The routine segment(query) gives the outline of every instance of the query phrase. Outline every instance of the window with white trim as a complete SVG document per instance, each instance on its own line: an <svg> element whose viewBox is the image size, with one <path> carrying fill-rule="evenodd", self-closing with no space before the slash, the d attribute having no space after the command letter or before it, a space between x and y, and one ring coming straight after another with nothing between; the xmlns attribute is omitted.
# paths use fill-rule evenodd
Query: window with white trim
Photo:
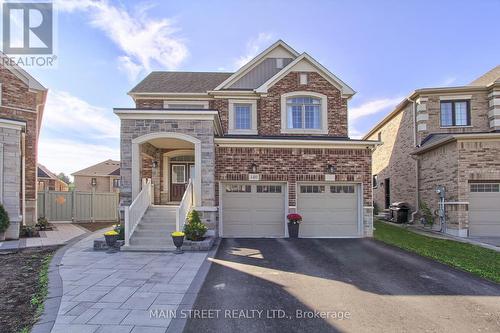
<svg viewBox="0 0 500 333"><path fill-rule="evenodd" d="M288 98L286 102L287 108L287 125L289 129L321 129L322 126L321 121L321 99L312 97L303 96L301 97L296 97Z"/></svg>
<svg viewBox="0 0 500 333"><path fill-rule="evenodd" d="M251 128L251 104L235 104L234 107L234 129L237 130L250 130Z"/></svg>
<svg viewBox="0 0 500 333"><path fill-rule="evenodd" d="M228 134L246 134L253 135L257 134L257 104L256 100L229 100L229 115Z"/></svg>
<svg viewBox="0 0 500 333"><path fill-rule="evenodd" d="M281 122L282 126L281 131L283 133L320 134L328 134L327 96L319 93L306 91L296 91L281 95Z"/></svg>

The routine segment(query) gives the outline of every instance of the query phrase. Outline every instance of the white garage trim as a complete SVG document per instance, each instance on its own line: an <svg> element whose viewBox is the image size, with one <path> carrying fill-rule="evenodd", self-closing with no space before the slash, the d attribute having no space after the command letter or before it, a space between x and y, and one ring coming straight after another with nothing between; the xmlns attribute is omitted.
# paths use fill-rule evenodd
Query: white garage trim
<svg viewBox="0 0 500 333"><path fill-rule="evenodd" d="M224 191L223 186L226 184L247 184L256 185L277 184L281 184L284 188L283 187L284 195L284 212L283 219L284 237L288 237L287 218L286 218L288 210L289 198L289 182L257 181L253 181L243 180L241 181L219 181L218 185L219 191L218 190L219 200L219 237L224 237L223 228L224 230L224 217L223 219L224 212L224 208L223 195Z"/></svg>
<svg viewBox="0 0 500 333"><path fill-rule="evenodd" d="M299 193L301 185L321 185L327 187L334 185L352 185L356 186L357 214L357 229L358 231L356 236L312 236L306 237L300 236L301 238L363 238L363 222L364 218L363 209L363 184L359 182L337 181L333 182L323 181L308 181L306 182L297 182L295 185L296 201L297 213L301 214L300 207L299 197L300 193ZM300 235L300 226L299 228L299 235Z"/></svg>

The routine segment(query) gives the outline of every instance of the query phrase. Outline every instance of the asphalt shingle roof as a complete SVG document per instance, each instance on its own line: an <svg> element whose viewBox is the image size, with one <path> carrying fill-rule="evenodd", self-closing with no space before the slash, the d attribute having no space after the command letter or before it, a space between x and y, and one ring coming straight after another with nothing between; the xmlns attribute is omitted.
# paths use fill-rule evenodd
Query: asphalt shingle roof
<svg viewBox="0 0 500 333"><path fill-rule="evenodd" d="M497 66L484 74L475 80L470 83L469 85L474 86L486 86L496 81L500 81L500 65L497 65Z"/></svg>
<svg viewBox="0 0 500 333"><path fill-rule="evenodd" d="M156 71L151 73L132 89L129 93L204 93L215 88L234 73L208 72L164 72Z"/></svg>
<svg viewBox="0 0 500 333"><path fill-rule="evenodd" d="M71 174L74 176L81 176L79 175L88 176L104 176L111 175L116 172L120 170L120 161L115 161L110 159L84 169Z"/></svg>

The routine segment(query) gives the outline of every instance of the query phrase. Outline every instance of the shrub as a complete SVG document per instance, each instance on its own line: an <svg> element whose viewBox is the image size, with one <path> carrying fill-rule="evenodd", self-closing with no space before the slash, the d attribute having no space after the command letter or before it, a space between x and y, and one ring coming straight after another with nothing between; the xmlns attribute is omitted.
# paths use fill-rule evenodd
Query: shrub
<svg viewBox="0 0 500 333"><path fill-rule="evenodd" d="M37 237L40 235L35 227L36 226L22 226L21 229L20 233L21 237Z"/></svg>
<svg viewBox="0 0 500 333"><path fill-rule="evenodd" d="M8 214L2 204L0 204L0 233L2 233L6 231L10 224L10 222Z"/></svg>
<svg viewBox="0 0 500 333"><path fill-rule="evenodd" d="M49 223L46 217L39 217L37 220L37 222L36 227L37 227L41 230L46 230L49 225Z"/></svg>
<svg viewBox="0 0 500 333"><path fill-rule="evenodd" d="M431 210L425 202L421 201L420 204L420 208L422 217L424 218L425 222L424 224L427 224L432 226L434 223L434 217Z"/></svg>
<svg viewBox="0 0 500 333"><path fill-rule="evenodd" d="M119 235L118 240L124 240L124 226L120 224L116 224L115 226L114 224L114 228L113 230L117 232Z"/></svg>
<svg viewBox="0 0 500 333"><path fill-rule="evenodd" d="M187 217L187 222L184 226L184 232L186 236L186 239L190 240L195 241L203 240L204 236L208 229L201 221L199 214L196 210L192 210Z"/></svg>

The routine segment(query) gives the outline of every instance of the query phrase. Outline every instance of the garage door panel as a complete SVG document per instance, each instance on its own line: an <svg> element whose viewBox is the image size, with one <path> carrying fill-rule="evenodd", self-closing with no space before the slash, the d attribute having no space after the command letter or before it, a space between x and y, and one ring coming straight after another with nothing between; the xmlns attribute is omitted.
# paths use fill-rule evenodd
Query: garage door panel
<svg viewBox="0 0 500 333"><path fill-rule="evenodd" d="M500 236L500 200L499 183L495 182L487 183L470 183L469 202L469 236Z"/></svg>
<svg viewBox="0 0 500 333"><path fill-rule="evenodd" d="M303 216L303 222L299 229L299 233L300 237L359 237L358 216L358 185L354 184L334 184L318 183L316 184L307 184L309 191L316 191L318 188L311 189L310 186L321 188L320 191L324 189L323 193L303 193L301 189L302 184L298 185L297 202L298 212ZM331 193L336 190L344 191L344 187L353 193Z"/></svg>
<svg viewBox="0 0 500 333"><path fill-rule="evenodd" d="M285 231L285 197L286 185L279 183L236 183L239 185L251 185L251 192L240 193L238 192L226 192L226 187L222 185L222 211L223 217L222 228L224 237L284 237ZM257 193L257 187L265 184L281 187L281 193Z"/></svg>

